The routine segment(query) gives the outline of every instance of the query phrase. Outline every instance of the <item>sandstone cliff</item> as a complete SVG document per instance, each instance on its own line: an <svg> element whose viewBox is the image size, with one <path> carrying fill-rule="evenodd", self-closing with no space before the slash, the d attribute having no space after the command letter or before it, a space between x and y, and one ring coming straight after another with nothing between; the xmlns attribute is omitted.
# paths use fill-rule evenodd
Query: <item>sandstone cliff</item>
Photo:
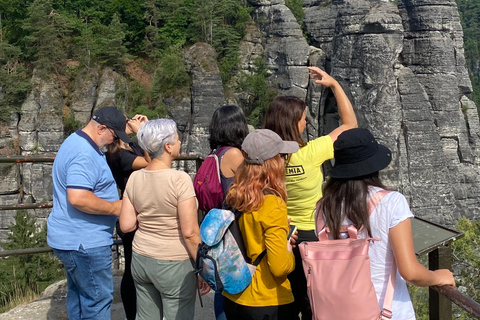
<svg viewBox="0 0 480 320"><path fill-rule="evenodd" d="M472 90L465 65L463 49L463 35L455 0L436 0L426 1L406 0L396 3L374 0L304 0L304 30L311 47L308 51L307 41L301 37L301 29L282 0L256 1L255 17L262 33L265 59L274 72L272 83L286 93L293 93L306 99L310 111L308 133L312 136L328 133L338 122L335 112L330 106L328 97L310 84L305 74L305 65L318 65L340 80L346 91L350 92L361 127L369 128L378 139L393 150L393 164L385 171L386 183L406 194L415 215L451 226L462 214L474 219L479 219L479 160L478 156L479 122L475 106L469 98Z"/></svg>

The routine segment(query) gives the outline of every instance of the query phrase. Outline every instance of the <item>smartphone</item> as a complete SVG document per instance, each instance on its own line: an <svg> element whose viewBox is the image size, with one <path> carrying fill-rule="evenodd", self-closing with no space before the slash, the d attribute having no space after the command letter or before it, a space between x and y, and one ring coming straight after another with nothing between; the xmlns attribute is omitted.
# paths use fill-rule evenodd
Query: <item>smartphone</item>
<svg viewBox="0 0 480 320"><path fill-rule="evenodd" d="M297 230L297 226L293 225L290 225L290 229L288 234L287 236L287 240L290 240L291 235Z"/></svg>

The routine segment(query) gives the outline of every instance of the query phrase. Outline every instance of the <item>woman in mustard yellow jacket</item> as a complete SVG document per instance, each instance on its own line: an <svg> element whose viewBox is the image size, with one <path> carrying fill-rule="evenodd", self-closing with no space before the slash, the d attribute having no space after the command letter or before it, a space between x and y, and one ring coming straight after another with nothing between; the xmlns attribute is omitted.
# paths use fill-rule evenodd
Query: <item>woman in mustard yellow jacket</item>
<svg viewBox="0 0 480 320"><path fill-rule="evenodd" d="M285 155L296 152L299 148L298 143L291 141L283 141L277 134L270 130L263 129L252 132L245 139L242 145L242 151L245 159L236 172L233 183L226 198L227 205L243 213L238 219L239 225L246 248L248 258L253 262L263 251L267 252L257 267L251 283L243 292L233 295L224 292L225 299L224 306L225 313L228 320L245 319L291 320L293 316L291 305L294 301L287 275L294 270L294 258L291 246L287 239L289 228L287 218L285 179Z"/></svg>

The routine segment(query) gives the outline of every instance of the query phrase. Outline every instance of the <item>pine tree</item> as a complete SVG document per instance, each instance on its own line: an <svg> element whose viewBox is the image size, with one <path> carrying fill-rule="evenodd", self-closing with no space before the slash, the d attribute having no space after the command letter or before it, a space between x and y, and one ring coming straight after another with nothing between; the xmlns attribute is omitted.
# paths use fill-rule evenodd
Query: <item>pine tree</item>
<svg viewBox="0 0 480 320"><path fill-rule="evenodd" d="M0 261L0 292L2 293L0 301L0 307L6 304L15 298L15 295L25 295L29 292L40 293L47 285L64 276L63 270L58 261L53 257L53 253L44 253L42 254L35 254L15 256L11 256ZM1 244L3 248L9 250L31 248L43 247L47 246L46 239L46 227L39 229L36 224L36 218L25 210L18 210L14 218L16 222L9 226L10 233L7 242Z"/></svg>
<svg viewBox="0 0 480 320"><path fill-rule="evenodd" d="M12 113L12 112L20 112L20 107L23 102L30 87L26 70L20 60L21 51L20 48L10 45L5 42L0 41L0 108L2 111L0 114L0 121L9 121Z"/></svg>
<svg viewBox="0 0 480 320"><path fill-rule="evenodd" d="M27 45L27 54L41 76L47 76L51 73L60 74L65 63L66 55L64 45L64 38L69 32L67 21L64 16L57 12L53 9L51 0L35 0L28 9L29 15L24 24L24 29L30 33L25 39Z"/></svg>

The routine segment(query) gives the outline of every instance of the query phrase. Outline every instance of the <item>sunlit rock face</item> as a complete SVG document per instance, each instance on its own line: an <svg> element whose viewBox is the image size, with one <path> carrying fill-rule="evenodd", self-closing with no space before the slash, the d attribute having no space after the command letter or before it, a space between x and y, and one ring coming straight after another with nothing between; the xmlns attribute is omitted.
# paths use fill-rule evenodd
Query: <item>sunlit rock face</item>
<svg viewBox="0 0 480 320"><path fill-rule="evenodd" d="M303 0L304 13L303 32L311 46L309 50L299 35L303 31L297 22L297 28L288 9L281 1L258 1L253 15L262 33L265 51L264 57L272 70L271 83L283 94L293 94L306 99L309 107L309 124L307 128L309 139L327 133L339 123L330 93L303 81L305 66L310 65L320 66L339 80L351 98L361 127L370 129L380 142L387 145L393 151L393 162L383 173L386 184L404 193L407 197L415 215L451 226L461 215L476 219L480 214L478 141L480 133L476 108L470 98L472 89L465 64L462 29L455 0L414 1L410 0L398 1L398 5L388 1L348 0Z"/></svg>

